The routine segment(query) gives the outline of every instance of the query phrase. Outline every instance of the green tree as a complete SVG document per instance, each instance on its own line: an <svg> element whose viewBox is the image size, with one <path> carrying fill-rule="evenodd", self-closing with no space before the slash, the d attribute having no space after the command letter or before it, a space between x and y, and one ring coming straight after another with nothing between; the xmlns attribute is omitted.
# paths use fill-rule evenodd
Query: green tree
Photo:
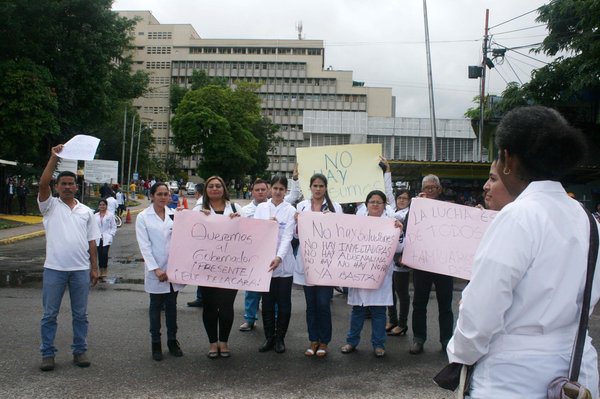
<svg viewBox="0 0 600 399"><path fill-rule="evenodd" d="M53 93L56 109L52 111L54 122L49 124L45 134L32 134L29 144L32 149L44 148L38 153L37 164L43 164L47 158L48 146L67 139L76 133L87 133L107 128L106 123L116 113L121 115L124 103L142 94L148 82L148 76L142 72L131 73L131 58L125 55L130 48L130 38L135 21L120 17L111 10L112 0L62 0L46 1L10 0L0 3L0 17L3 22L0 33L5 40L0 41L0 65L12 62L24 66L24 71L29 71L29 76L24 75L20 85L26 85L32 71L41 77L41 81ZM7 102L11 102L12 109L28 109L27 98L17 97L4 97ZM2 114L1 126L15 125L19 122L14 114ZM34 70L26 65L30 62L40 68ZM11 140L23 140L15 134ZM2 87L2 92L9 91L10 87ZM9 64L4 67L14 69L14 65ZM35 119L37 114L33 113L30 118ZM8 84L2 81L0 87Z"/></svg>
<svg viewBox="0 0 600 399"><path fill-rule="evenodd" d="M44 151L48 144L46 141L57 135L59 130L57 120L58 102L52 86L53 79L47 68L37 65L28 59L24 58L18 61L9 61L0 63L0 115L0 143L0 158L30 163L37 161L40 151Z"/></svg>
<svg viewBox="0 0 600 399"><path fill-rule="evenodd" d="M199 153L203 156L198 168L200 175L206 176L217 174L228 180L246 175L256 163L259 141L254 135L251 129L254 124L260 120L260 108L258 96L245 86L241 85L235 90L228 87L209 85L187 93L178 106L172 121L173 135L173 142L181 155L186 156Z"/></svg>

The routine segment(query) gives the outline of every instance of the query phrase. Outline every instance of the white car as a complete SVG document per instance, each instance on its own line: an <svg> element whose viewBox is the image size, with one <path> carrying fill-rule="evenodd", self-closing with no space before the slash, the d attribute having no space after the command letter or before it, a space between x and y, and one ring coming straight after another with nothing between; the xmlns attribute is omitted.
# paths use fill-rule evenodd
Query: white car
<svg viewBox="0 0 600 399"><path fill-rule="evenodd" d="M188 182L186 185L186 190L188 195L194 195L196 191L195 188L195 183L191 182Z"/></svg>
<svg viewBox="0 0 600 399"><path fill-rule="evenodd" d="M175 190L173 191L177 192L179 188L177 181L169 181L168 184L170 190Z"/></svg>

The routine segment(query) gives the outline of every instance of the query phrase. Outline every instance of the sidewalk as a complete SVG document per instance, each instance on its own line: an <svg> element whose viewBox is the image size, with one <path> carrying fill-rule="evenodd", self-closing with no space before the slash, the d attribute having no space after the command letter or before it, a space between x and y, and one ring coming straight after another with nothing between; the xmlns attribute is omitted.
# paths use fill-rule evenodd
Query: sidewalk
<svg viewBox="0 0 600 399"><path fill-rule="evenodd" d="M0 245L12 244L12 243L24 240L42 236L45 234L44 228L42 222L42 218L38 216L21 216L18 220L27 224L27 225L4 229L0 230ZM150 203L148 199L145 198L136 200L141 204L136 206L128 208L133 215L140 212L147 207ZM2 214L0 217L11 220L15 220L18 216L14 215L6 215Z"/></svg>

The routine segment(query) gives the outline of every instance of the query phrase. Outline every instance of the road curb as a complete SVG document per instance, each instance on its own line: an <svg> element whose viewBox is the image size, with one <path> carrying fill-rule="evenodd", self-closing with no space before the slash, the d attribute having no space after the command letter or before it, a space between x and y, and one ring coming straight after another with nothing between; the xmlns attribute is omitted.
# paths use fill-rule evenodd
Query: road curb
<svg viewBox="0 0 600 399"><path fill-rule="evenodd" d="M19 235L7 238L0 240L0 245L5 245L28 239L38 237L45 235L45 230L41 230L29 233Z"/></svg>

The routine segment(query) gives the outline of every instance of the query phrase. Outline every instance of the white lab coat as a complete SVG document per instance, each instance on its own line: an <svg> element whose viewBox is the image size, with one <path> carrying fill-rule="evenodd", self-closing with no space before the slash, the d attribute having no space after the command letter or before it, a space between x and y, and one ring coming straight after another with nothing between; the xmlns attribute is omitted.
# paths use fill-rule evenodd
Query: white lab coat
<svg viewBox="0 0 600 399"><path fill-rule="evenodd" d="M293 277L293 282L296 284L306 286L311 286L306 281L304 273L304 266L302 256L302 240L300 240L300 246L297 254ZM296 207L297 213L306 212L311 212L311 199L299 202ZM333 201L333 206L336 213L344 213L339 203ZM324 198L321 207L322 209L325 205L326 202Z"/></svg>
<svg viewBox="0 0 600 399"><path fill-rule="evenodd" d="M292 277L296 263L291 244L296 225L295 218L296 209L290 204L284 201L276 207L270 198L267 202L259 204L256 208L254 215L254 219L260 219L271 220L275 218L279 228L277 248L277 254L282 260L279 266L272 273L272 278L283 277Z"/></svg>
<svg viewBox="0 0 600 399"><path fill-rule="evenodd" d="M471 398L546 398L547 385L556 376L568 376L568 368L580 315L586 274L589 239L589 222L579 203L569 198L560 183L551 181L531 182L514 202L506 206L497 216L486 232L475 255L472 279L463 292L456 329L447 349L450 362L476 364L473 376ZM598 398L598 376L597 355L588 335L584 353L579 382L591 390L594 398ZM592 311L600 296L600 273L595 272L591 304Z"/></svg>
<svg viewBox="0 0 600 399"><path fill-rule="evenodd" d="M115 234L116 234L117 228L114 215L113 213L107 211L102 219L99 212L94 214L95 221L99 227L101 235L103 246L111 245ZM100 239L96 239L96 244L98 247L100 243Z"/></svg>
<svg viewBox="0 0 600 399"><path fill-rule="evenodd" d="M393 300L392 279L394 262L392 261L389 266L388 266L384 280L379 288L375 289L354 288L350 287L348 291L348 297L347 301L348 305L357 306L389 306L393 305ZM401 248L400 242L399 241L394 252L400 252ZM381 217L388 217L385 212Z"/></svg>
<svg viewBox="0 0 600 399"><path fill-rule="evenodd" d="M158 268L166 272L170 242L172 233L173 221L169 215L173 215L175 211L165 206L165 217L163 221L156 213L152 204L136 217L136 236L138 243L145 265L145 291L149 293L158 294L170 292L170 285L169 281L161 282L153 271ZM178 291L182 289L184 285L173 283L173 290Z"/></svg>

